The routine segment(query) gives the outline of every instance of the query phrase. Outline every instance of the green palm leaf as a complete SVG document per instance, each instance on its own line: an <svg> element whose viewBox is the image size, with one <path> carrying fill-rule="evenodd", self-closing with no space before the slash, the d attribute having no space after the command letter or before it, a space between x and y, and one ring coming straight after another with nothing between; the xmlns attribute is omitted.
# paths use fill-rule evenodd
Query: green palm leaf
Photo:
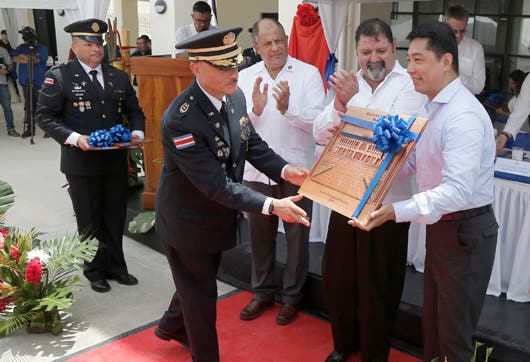
<svg viewBox="0 0 530 362"><path fill-rule="evenodd" d="M79 235L72 237L65 236L59 239L47 240L41 241L39 248L45 250L49 253L51 258L46 267L50 270L73 269L81 270L84 262L90 262L94 257L98 248L98 242L96 238L86 239L82 239Z"/></svg>
<svg viewBox="0 0 530 362"><path fill-rule="evenodd" d="M67 289L63 288L45 297L38 300L38 305L33 308L35 311L42 310L43 307L45 311L60 310L64 310L69 308L75 301L72 297L72 290Z"/></svg>
<svg viewBox="0 0 530 362"><path fill-rule="evenodd" d="M31 311L23 314L12 314L8 315L8 318L0 317L0 337L4 337L10 334L15 330L29 324L34 315L38 313Z"/></svg>
<svg viewBox="0 0 530 362"><path fill-rule="evenodd" d="M132 233L146 233L154 227L155 221L155 215L154 211L143 211L138 214L128 225L128 231Z"/></svg>
<svg viewBox="0 0 530 362"><path fill-rule="evenodd" d="M13 205L15 196L13 190L10 185L6 182L2 180L0 180L0 217Z"/></svg>

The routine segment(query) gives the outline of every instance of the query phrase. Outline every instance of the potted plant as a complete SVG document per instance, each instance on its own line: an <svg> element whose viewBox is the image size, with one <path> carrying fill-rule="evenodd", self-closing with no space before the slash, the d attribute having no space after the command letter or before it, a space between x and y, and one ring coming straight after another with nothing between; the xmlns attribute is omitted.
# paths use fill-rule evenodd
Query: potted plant
<svg viewBox="0 0 530 362"><path fill-rule="evenodd" d="M72 293L79 289L75 286L79 279L77 272L82 269L84 262L92 260L97 250L98 244L97 240L78 236L47 240L40 240L41 233L32 228L28 233L4 225L4 213L13 203L14 197L11 187L4 182L0 180L0 337L10 334L17 328L25 326L29 332L50 332L56 335L60 333L62 329L60 312L70 307L74 301Z"/></svg>

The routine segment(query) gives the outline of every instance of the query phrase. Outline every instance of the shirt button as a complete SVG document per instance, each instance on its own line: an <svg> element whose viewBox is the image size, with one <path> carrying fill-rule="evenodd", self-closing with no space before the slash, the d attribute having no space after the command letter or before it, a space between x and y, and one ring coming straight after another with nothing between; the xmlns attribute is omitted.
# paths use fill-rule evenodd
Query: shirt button
<svg viewBox="0 0 530 362"><path fill-rule="evenodd" d="M102 118L104 118L105 120L106 116L105 113L104 115L103 113Z"/></svg>
<svg viewBox="0 0 530 362"><path fill-rule="evenodd" d="M236 169L235 168L237 167L237 163L235 161L232 165L232 168Z"/></svg>

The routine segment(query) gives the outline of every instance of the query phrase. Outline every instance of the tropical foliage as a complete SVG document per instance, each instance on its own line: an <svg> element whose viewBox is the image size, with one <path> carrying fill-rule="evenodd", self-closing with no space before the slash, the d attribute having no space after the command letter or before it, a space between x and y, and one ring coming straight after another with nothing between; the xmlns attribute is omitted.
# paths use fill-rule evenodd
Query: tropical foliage
<svg viewBox="0 0 530 362"><path fill-rule="evenodd" d="M79 279L77 272L82 269L84 262L92 260L97 250L98 244L97 239L84 239L79 236L47 240L40 240L41 233L34 229L24 232L16 228L4 226L4 213L13 203L14 199L12 189L4 181L0 182L0 207L0 337L8 335L18 328L26 325L29 331L48 331L58 335L62 329L60 312L70 307L74 301L73 292L78 290L75 285Z"/></svg>

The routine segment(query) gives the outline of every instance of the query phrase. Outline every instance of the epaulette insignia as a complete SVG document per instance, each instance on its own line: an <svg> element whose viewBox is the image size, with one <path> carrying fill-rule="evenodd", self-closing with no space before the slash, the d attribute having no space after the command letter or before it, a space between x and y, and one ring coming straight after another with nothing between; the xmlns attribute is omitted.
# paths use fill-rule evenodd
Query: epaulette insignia
<svg viewBox="0 0 530 362"><path fill-rule="evenodd" d="M189 108L189 104L187 103L185 103L181 105L180 110L181 113L185 113L187 112Z"/></svg>

